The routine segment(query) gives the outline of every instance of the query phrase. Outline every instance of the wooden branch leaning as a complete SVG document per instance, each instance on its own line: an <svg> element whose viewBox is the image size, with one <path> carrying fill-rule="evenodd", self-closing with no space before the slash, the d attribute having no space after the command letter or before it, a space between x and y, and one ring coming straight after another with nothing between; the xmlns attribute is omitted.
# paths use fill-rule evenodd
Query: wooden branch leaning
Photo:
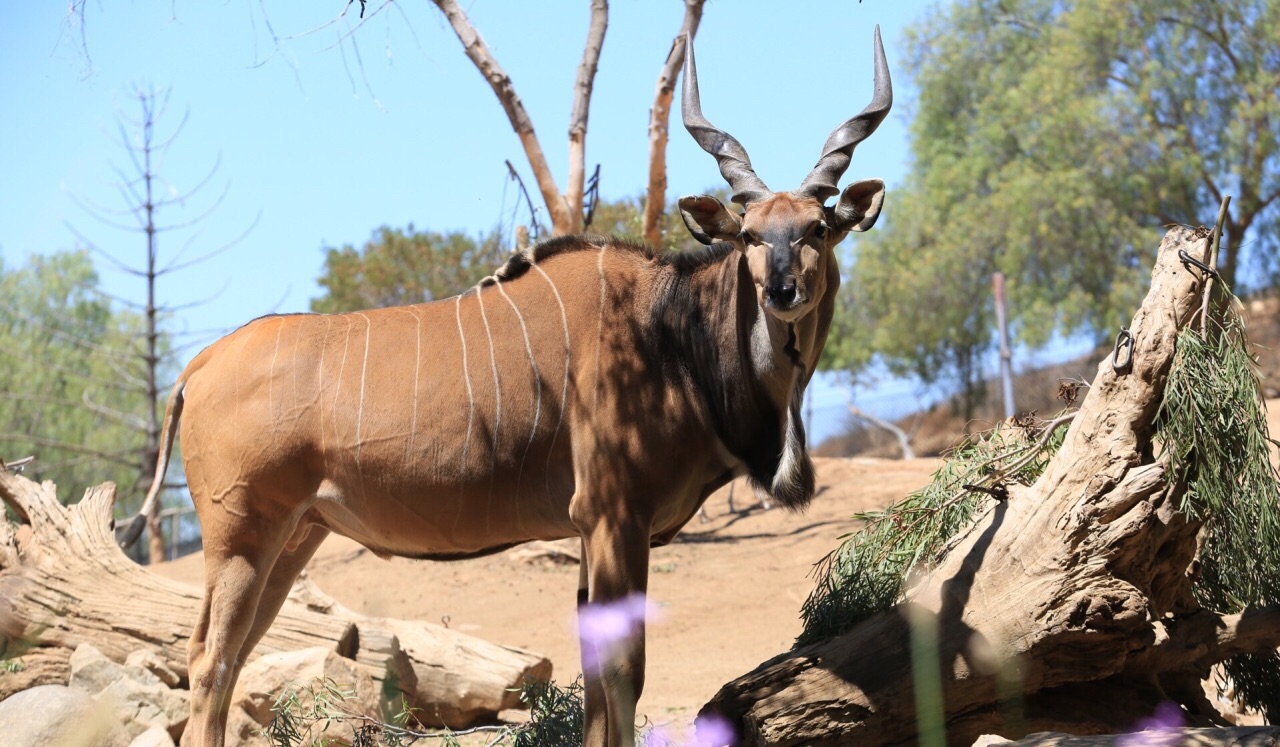
<svg viewBox="0 0 1280 747"><path fill-rule="evenodd" d="M200 589L149 572L125 556L116 543L111 519L116 487L111 482L89 489L79 504L61 506L52 482L40 484L0 469L0 496L24 524L0 521L0 657L9 658L31 651L64 650L63 662L80 643L90 643L109 658L122 663L135 649L150 648L185 682L187 675L187 643L200 606ZM541 655L505 647L427 623L366 617L341 606L307 582L296 589L255 651L257 655L324 646L364 666L375 680L392 680L428 724L434 718L451 727L461 727L519 705L519 687L526 680L551 678L551 663Z"/></svg>
<svg viewBox="0 0 1280 747"><path fill-rule="evenodd" d="M661 219L666 209L666 158L671 104L677 78L684 61L684 38L696 38L705 0L685 0L685 11L680 30L674 39L657 81L653 105L650 111L649 136L649 173L645 204L642 231L645 243L655 247L662 246Z"/></svg>
<svg viewBox="0 0 1280 747"><path fill-rule="evenodd" d="M573 219L571 211L555 182L531 120L509 76L494 57L484 40L455 0L433 0L449 22L465 51L496 95L524 149L547 208L554 232L558 235L570 232Z"/></svg>
<svg viewBox="0 0 1280 747"><path fill-rule="evenodd" d="M1056 457L1032 487L1010 486L1010 500L996 505L954 546L933 574L913 590L911 600L833 639L786 652L723 687L703 711L722 715L738 726L746 744L915 745L918 725L912 673L912 628L936 631L947 742L967 745L984 732L1016 736L1041 730L1093 734L1127 731L1164 699L1182 703L1194 724L1222 723L1200 687L1210 665L1241 652L1274 650L1280 643L1279 609L1259 609L1224 617L1199 608L1190 592L1200 525L1176 510L1184 486L1166 480L1164 463L1152 453L1155 420L1180 327L1195 322L1201 298L1199 278L1181 266L1179 248L1200 255L1205 241L1190 228L1171 229L1161 244L1149 292L1130 326L1135 339L1132 370L1119 375L1104 361Z"/></svg>

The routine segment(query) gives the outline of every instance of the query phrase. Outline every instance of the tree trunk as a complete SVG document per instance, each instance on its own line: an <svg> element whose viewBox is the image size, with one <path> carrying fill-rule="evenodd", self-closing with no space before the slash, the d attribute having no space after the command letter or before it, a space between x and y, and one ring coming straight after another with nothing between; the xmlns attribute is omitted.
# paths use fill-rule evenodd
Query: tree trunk
<svg viewBox="0 0 1280 747"><path fill-rule="evenodd" d="M568 130L569 170L565 197L570 213L569 233L581 232L583 228L585 170L585 147L591 98L595 76L608 22L608 0L591 0L591 15L582 60L575 80L573 102Z"/></svg>
<svg viewBox="0 0 1280 747"><path fill-rule="evenodd" d="M119 663L137 649L152 649L185 682L187 675L187 643L201 605L200 589L153 574L126 557L116 544L111 519L115 488L109 483L89 489L79 504L60 506L52 482L40 484L0 470L0 496L24 523L0 522L0 655L7 659L33 649L60 648L68 651L88 642ZM284 607L254 653L259 654L321 646L367 666L376 680L392 680L427 722L437 715L445 725L458 728L507 708L519 707L519 688L524 681L551 678L551 664L545 657L487 642L431 624L366 617L336 605L314 587L303 584Z"/></svg>
<svg viewBox="0 0 1280 747"><path fill-rule="evenodd" d="M1280 610L1268 607L1225 616L1199 607L1191 594L1201 525L1177 510L1185 485L1166 479L1166 462L1154 453L1155 418L1171 363L1177 331L1198 316L1202 288L1179 261L1178 250L1202 258L1207 242L1191 229L1173 228L1162 242L1149 293L1130 326L1135 342L1131 368L1117 373L1110 358L1104 361L1056 457L1032 487L1010 486L1009 500L997 504L955 543L935 571L912 590L910 602L870 619L831 640L786 652L725 686L703 710L734 722L747 744L823 744L908 745L927 735L931 708L948 744L967 745L984 732L1011 737L1046 730L1093 734L1130 730L1167 700L1181 705L1192 724L1221 723L1200 687L1212 664L1243 652L1268 652L1280 645Z"/></svg>
<svg viewBox="0 0 1280 747"><path fill-rule="evenodd" d="M661 220L666 208L666 151L668 140L670 112L676 80L684 60L686 38L693 39L699 26L705 0L685 0L685 11L680 30L676 36L658 78L653 105L650 112L649 137L649 173L643 221L643 236L646 243L654 247L661 247Z"/></svg>

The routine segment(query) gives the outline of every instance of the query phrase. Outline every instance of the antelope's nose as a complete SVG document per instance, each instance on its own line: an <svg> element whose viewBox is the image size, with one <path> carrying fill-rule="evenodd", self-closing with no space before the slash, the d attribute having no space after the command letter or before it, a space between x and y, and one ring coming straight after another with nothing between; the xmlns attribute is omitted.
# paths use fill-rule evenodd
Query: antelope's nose
<svg viewBox="0 0 1280 747"><path fill-rule="evenodd" d="M765 289L766 301L778 308L788 308L794 303L797 296L797 288L794 276L785 276L779 281L767 285Z"/></svg>

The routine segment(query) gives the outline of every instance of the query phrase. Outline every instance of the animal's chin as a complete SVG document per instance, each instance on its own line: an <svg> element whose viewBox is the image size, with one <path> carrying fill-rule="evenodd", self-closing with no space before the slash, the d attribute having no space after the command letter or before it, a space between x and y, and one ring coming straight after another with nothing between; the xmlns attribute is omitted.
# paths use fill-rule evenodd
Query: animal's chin
<svg viewBox="0 0 1280 747"><path fill-rule="evenodd" d="M786 307L779 307L770 302L764 303L764 309L770 314L781 321L790 323L799 320L808 312L809 308L807 304L801 301L798 301Z"/></svg>

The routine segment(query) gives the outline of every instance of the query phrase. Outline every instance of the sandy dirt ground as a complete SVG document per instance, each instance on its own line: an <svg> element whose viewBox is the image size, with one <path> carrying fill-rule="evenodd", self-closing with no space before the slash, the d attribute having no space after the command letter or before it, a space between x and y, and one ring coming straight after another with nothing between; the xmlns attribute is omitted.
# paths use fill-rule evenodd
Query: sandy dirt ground
<svg viewBox="0 0 1280 747"><path fill-rule="evenodd" d="M727 488L710 497L707 506L710 522L692 521L672 545L653 551L648 596L654 611L647 632L647 683L638 710L656 724L687 723L724 683L790 647L801 626L798 610L812 587L811 566L839 544L838 537L857 527L852 514L885 506L926 484L941 462L930 459L906 461L818 459L819 492L808 511L800 515L777 508L764 512L742 482L735 485L734 502L741 514L728 513ZM552 659L557 682L572 681L580 672L578 645L574 631L578 566L516 561L505 554L461 562L383 560L346 538L330 537L308 567L318 585L346 605L366 614L431 621L496 642L532 650ZM203 559L197 554L151 568L173 578L202 585Z"/></svg>

